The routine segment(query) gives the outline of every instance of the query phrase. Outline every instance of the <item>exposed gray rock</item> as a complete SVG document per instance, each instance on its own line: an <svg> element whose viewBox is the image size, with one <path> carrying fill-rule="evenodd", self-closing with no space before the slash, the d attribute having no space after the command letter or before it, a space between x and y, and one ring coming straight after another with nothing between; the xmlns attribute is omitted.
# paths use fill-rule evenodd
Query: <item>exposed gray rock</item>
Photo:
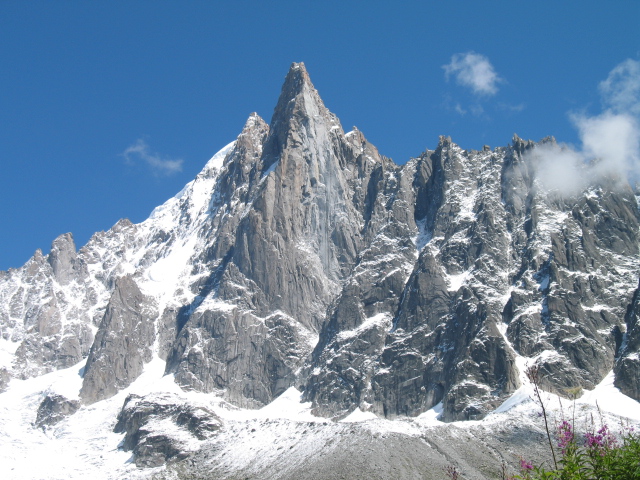
<svg viewBox="0 0 640 480"><path fill-rule="evenodd" d="M0 284L0 329L4 339L18 344L10 375L24 379L74 365L87 356L93 340L88 311L91 307L93 297L92 292L83 285L88 273L85 263L77 257L72 236L66 233L53 241L50 255L44 256L40 250L20 269L7 271Z"/></svg>
<svg viewBox="0 0 640 480"><path fill-rule="evenodd" d="M167 307L162 314L157 323L158 347L158 356L162 359L166 361L171 353L178 331L178 319L180 314L179 309L171 307Z"/></svg>
<svg viewBox="0 0 640 480"><path fill-rule="evenodd" d="M412 176L411 206L415 224L394 213L389 216L405 229L395 228L392 238L397 251L398 240L412 230L420 253L401 295L385 289L388 298L401 297L397 310L390 309L394 324L382 350L379 342L354 342L350 348L330 340L359 325L365 317L360 303L368 284L348 281L321 334L305 395L314 402L317 413L336 415L358 406L389 416L418 414L442 401L446 420L477 418L492 410L520 385L513 353L531 357L548 352L537 360L546 373L544 388L566 395L580 387L593 388L612 367L616 345L615 334L630 298L629 286L638 245L638 214L630 191L604 184L594 186L577 197L568 198L540 191L535 179L536 163L528 153L537 145L514 137L512 148L466 152L442 136L438 148L407 164L400 175ZM375 265L383 272L397 271L403 260ZM387 209L402 195L411 200L411 195L398 193L384 204ZM358 281L368 276L356 269ZM606 222L612 229L598 227ZM382 187L375 195L384 196Z"/></svg>
<svg viewBox="0 0 640 480"><path fill-rule="evenodd" d="M11 379L11 375L7 369L3 367L4 368L0 368L0 393L5 391Z"/></svg>
<svg viewBox="0 0 640 480"><path fill-rule="evenodd" d="M239 224L235 238L235 246L231 260L242 275L251 280L263 295L269 310L282 310L309 329L317 331L324 320L326 308L339 288L339 283L352 266L359 247L359 218L352 204L348 201L350 190L347 179L344 135L337 119L327 110L310 81L303 64L294 64L287 75L271 124L262 155L263 184L250 209Z"/></svg>
<svg viewBox="0 0 640 480"><path fill-rule="evenodd" d="M263 319L249 312L242 312L233 307L229 312L223 304L216 308L206 307L195 312L191 317L188 328L183 329L176 343L169 365L179 359L174 370L176 382L185 388L209 392L223 392L224 397L235 405L251 408L264 406L296 382L296 373L310 351L308 332L284 313L275 313Z"/></svg>
<svg viewBox="0 0 640 480"><path fill-rule="evenodd" d="M51 335L30 334L22 341L15 354L14 371L20 372L18 377L27 378L59 368L67 368L75 365L87 356L93 338L93 334L90 327L85 324L74 323L68 325Z"/></svg>
<svg viewBox="0 0 640 480"><path fill-rule="evenodd" d="M80 395L84 403L89 404L113 396L120 390L127 387L142 373L144 365L152 359L152 347L156 337L155 326L153 320L157 313L152 299L143 295L136 284L129 275L118 279L87 360Z"/></svg>
<svg viewBox="0 0 640 480"><path fill-rule="evenodd" d="M505 309L505 319L510 323L508 333L518 351L525 355L533 355L550 349L557 353L538 361L546 374L544 388L564 394L578 387L592 388L612 369L616 346L615 332L620 328L632 292L629 288L634 267L629 262L638 250L638 216L631 191L613 189L608 185L593 186L584 196L565 198L545 194L544 199L538 194L531 195L532 224L528 251L523 257L523 275L519 273L514 284L528 287L529 292L519 287L512 291L510 300ZM541 256L537 231L548 232L550 243ZM535 313L523 306L530 305L532 300L540 304L540 309ZM538 288L526 278L527 272L538 284Z"/></svg>
<svg viewBox="0 0 640 480"><path fill-rule="evenodd" d="M113 432L125 434L120 446L124 450L133 452L135 464L139 467L156 467L168 462L184 460L191 453L189 442L193 443L192 439L203 440L210 438L219 430L221 423L218 417L205 407L188 404L171 394L152 394L144 397L129 395L126 399L117 419Z"/></svg>
<svg viewBox="0 0 640 480"><path fill-rule="evenodd" d="M76 247L71 233L67 233L62 235L55 239L51 246L51 250L47 258L48 263L50 264L54 275L57 281L62 285L68 285L71 281L84 279L88 274L87 266L76 253Z"/></svg>
<svg viewBox="0 0 640 480"><path fill-rule="evenodd" d="M350 183L355 171L355 147L347 140L337 119L327 110L313 86L303 64L293 64L286 79L269 129L255 114L250 118L233 151L227 157L220 186L221 195L213 222L219 222L220 233L209 252L213 273L200 292L200 299L191 306L189 318L177 339L168 366L182 386L207 391L224 390L226 398L242 406L262 406L296 382L296 374L313 346L328 306L340 289L340 282L352 268L359 246L359 232L362 216L349 199L353 195Z"/></svg>
<svg viewBox="0 0 640 480"><path fill-rule="evenodd" d="M71 400L61 395L55 394L48 394L42 401L38 408L35 424L36 427L43 428L55 425L65 418L75 413L80 407L80 400Z"/></svg>
<svg viewBox="0 0 640 480"><path fill-rule="evenodd" d="M488 168L496 160L486 151L480 162L473 163L463 158L463 151L443 137L437 150L409 163L402 171L400 183L390 176L387 189L398 183L397 191L382 204L389 210L385 217L390 219L379 234L396 255L384 255L378 265L367 265L368 271L378 267L388 279L394 271L400 273L396 291L385 288L383 296L402 300L390 305L389 314L393 320L393 328L383 343L378 338L376 354L367 358L370 373L359 383L370 386L368 398L359 396L361 409L368 406L383 416L416 415L445 399L445 418L455 419L481 415L477 407L465 411L468 404L480 405L482 396L488 410L519 385L512 355L495 324L501 308L491 300L496 290L506 290L507 282L496 276L493 262L503 261L505 240L497 236L494 215L487 205L500 206L499 198L491 198L500 188L500 170ZM448 283L450 276L468 276L482 282L476 288L458 290ZM335 397L337 392L354 383L343 373L327 390ZM339 366L334 344L324 352L324 365ZM340 329L349 331L355 325L347 323L342 327L335 325L326 332L339 338ZM351 359L361 354L362 346L345 352L341 347L339 356ZM335 409L338 402L319 401L320 410ZM469 197L476 197L477 213L466 204ZM307 394L315 397L315 374ZM348 291L347 299L360 297ZM342 315L347 319L355 317L346 312ZM342 406L347 412L352 401ZM473 262L482 255L484 262ZM401 208L389 208L397 202ZM354 387L352 391L359 391L363 387ZM364 273L356 270L359 279ZM492 385L481 393L486 384ZM323 335L318 346L323 345Z"/></svg>
<svg viewBox="0 0 640 480"><path fill-rule="evenodd" d="M619 388L622 393L640 402L640 285L634 293L633 300L629 307L625 318L626 324L626 332L622 337L618 356L615 367L615 386Z"/></svg>

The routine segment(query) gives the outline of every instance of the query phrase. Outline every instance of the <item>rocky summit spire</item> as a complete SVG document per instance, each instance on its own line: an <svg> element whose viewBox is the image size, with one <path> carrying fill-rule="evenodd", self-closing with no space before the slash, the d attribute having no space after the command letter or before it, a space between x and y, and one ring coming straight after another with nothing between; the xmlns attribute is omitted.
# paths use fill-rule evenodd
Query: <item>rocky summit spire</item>
<svg viewBox="0 0 640 480"><path fill-rule="evenodd" d="M299 144L300 140L297 135L300 125L305 125L307 131L314 131L316 124L324 124L327 130L334 126L340 126L338 119L327 109L314 86L303 63L293 63L286 77L276 106L271 121L269 138L264 148L265 156L265 168L269 167L281 153L284 147L291 144Z"/></svg>
<svg viewBox="0 0 640 480"><path fill-rule="evenodd" d="M249 116L242 130L241 135L246 133L252 130L257 126L262 126L265 122L256 112L252 112Z"/></svg>
<svg viewBox="0 0 640 480"><path fill-rule="evenodd" d="M302 92L305 86L308 86L315 90L312 84L308 73L303 62L298 63L294 62L291 65L284 82L276 109L283 103L293 98Z"/></svg>
<svg viewBox="0 0 640 480"><path fill-rule="evenodd" d="M350 151L338 120L324 105L303 64L294 62L286 76L261 157L263 177L270 176L264 183L253 204L254 219L250 213L237 228L238 238L233 260L243 274L264 290L267 299L272 299L281 309L316 330L324 315L324 308L329 301L346 267L354 258L353 248L343 253L344 245L338 245L342 238L354 239L357 223L355 209L349 201L349 187L344 166L347 162L344 152ZM301 275L305 278L291 288L309 284L306 278L323 279L322 282L309 282L314 286L309 291L292 293L288 292L291 281L288 271ZM279 250L271 245L284 245L282 239L295 245L312 245L314 261L310 262L308 251L288 253L294 246L289 246L277 256L269 260ZM311 316L308 308L298 308L307 297L323 306ZM275 279L272 264L280 264L282 278ZM338 225L337 218L346 220ZM291 262L282 261L286 256Z"/></svg>
<svg viewBox="0 0 640 480"><path fill-rule="evenodd" d="M252 150L253 155L259 157L262 151L262 145L269 131L269 127L266 123L257 113L253 112L248 118L240 134L237 139L237 143L236 148L244 152L248 149Z"/></svg>
<svg viewBox="0 0 640 480"><path fill-rule="evenodd" d="M296 112L300 113L304 112L308 113L312 110L318 110L327 111L318 93L312 83L308 73L303 63L292 63L288 73L285 78L277 104L275 108L271 123L272 128L279 123L286 123L287 117Z"/></svg>
<svg viewBox="0 0 640 480"><path fill-rule="evenodd" d="M274 115L272 119L272 125L274 120L278 120L281 113L292 112L295 104L298 108L302 107L306 110L316 108L324 113L329 113L324 105L322 100L319 95L312 82L304 64L305 63L292 63L284 81L278 101L274 110Z"/></svg>

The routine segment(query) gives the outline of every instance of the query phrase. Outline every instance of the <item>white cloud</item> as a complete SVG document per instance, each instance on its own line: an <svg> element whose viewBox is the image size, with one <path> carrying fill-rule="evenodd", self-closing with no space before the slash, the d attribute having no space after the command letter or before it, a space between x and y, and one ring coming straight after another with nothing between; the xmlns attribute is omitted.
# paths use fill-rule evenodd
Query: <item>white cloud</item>
<svg viewBox="0 0 640 480"><path fill-rule="evenodd" d="M627 114L617 114L610 111L606 111L596 117L574 117L574 121L579 131L582 142L582 152L586 160L594 162L591 167L595 176L615 175L624 178L628 176L636 176L640 170L640 129L637 119Z"/></svg>
<svg viewBox="0 0 640 480"><path fill-rule="evenodd" d="M640 115L640 62L632 59L627 59L614 68L610 73L607 79L600 83L599 89L606 107L617 113L626 113Z"/></svg>
<svg viewBox="0 0 640 480"><path fill-rule="evenodd" d="M468 110L462 107L461 103L456 103L454 107L455 112L464 117L469 111L473 116L478 117L482 116L485 112L483 107L479 104L472 104L468 106Z"/></svg>
<svg viewBox="0 0 640 480"><path fill-rule="evenodd" d="M524 103L516 104L503 103L499 103L498 106L500 109L509 113L518 113L523 111L526 107Z"/></svg>
<svg viewBox="0 0 640 480"><path fill-rule="evenodd" d="M157 174L161 174L170 175L178 172L182 170L183 159L170 159L162 158L156 153L151 153L149 146L143 139L138 139L135 143L127 148L122 154L128 163L133 164L140 160L147 164Z"/></svg>
<svg viewBox="0 0 640 480"><path fill-rule="evenodd" d="M528 155L536 166L536 175L543 188L558 191L563 194L573 195L590 184L606 179L624 185L627 180L636 181L640 180L640 77L640 61L626 60L613 69L606 80L600 83L599 87L606 110L597 115L573 114L571 118L578 131L581 142L581 149L555 145L541 145Z"/></svg>
<svg viewBox="0 0 640 480"><path fill-rule="evenodd" d="M588 172L582 155L578 152L569 147L552 143L538 145L524 156L535 166L536 177L543 189L558 192L565 196L570 196L578 193L588 185Z"/></svg>
<svg viewBox="0 0 640 480"><path fill-rule="evenodd" d="M463 86L471 88L474 94L485 95L495 95L498 91L498 83L504 81L498 76L488 58L483 55L472 52L467 52L453 55L450 63L442 67L445 71L445 76L447 80L453 75L457 83Z"/></svg>
<svg viewBox="0 0 640 480"><path fill-rule="evenodd" d="M457 102L454 108L457 113L463 116L468 112L458 103Z"/></svg>

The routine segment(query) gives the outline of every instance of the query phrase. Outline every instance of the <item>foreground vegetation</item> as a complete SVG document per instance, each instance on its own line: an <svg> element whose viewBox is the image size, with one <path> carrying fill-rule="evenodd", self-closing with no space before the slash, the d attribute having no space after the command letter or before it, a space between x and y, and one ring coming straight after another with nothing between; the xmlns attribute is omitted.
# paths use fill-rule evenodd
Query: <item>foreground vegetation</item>
<svg viewBox="0 0 640 480"><path fill-rule="evenodd" d="M583 434L577 434L573 420L562 419L553 430L550 426L546 408L540 389L540 373L538 368L530 367L526 373L534 389L534 399L541 408L552 462L550 466L536 465L524 458L520 459L520 474L513 476L508 475L506 465L503 463L501 480L640 480L640 432L636 431L634 426L622 425L615 435L600 414L599 428L592 417L590 428ZM453 466L448 466L445 470L446 476L453 480L463 480L462 474Z"/></svg>
<svg viewBox="0 0 640 480"><path fill-rule="evenodd" d="M628 427L617 435L612 434L607 424L603 424L598 430L589 432L582 436L575 435L573 425L565 419L557 428L556 433L557 447L561 456L552 468L548 469L534 465L524 459L521 460L521 474L510 478L525 480L593 480L625 480L640 479L640 437L633 427Z"/></svg>
<svg viewBox="0 0 640 480"><path fill-rule="evenodd" d="M552 469L547 470L542 466L536 466L524 459L520 461L521 474L511 478L525 480L625 480L640 479L640 436L635 431L633 426L623 427L617 436L613 434L600 416L600 428L596 430L595 423L592 418L590 430L582 436L576 435L574 422L563 418L561 422L556 428L555 435L560 458L557 459L551 436L545 405L540 391L540 370L535 366L529 368L526 373L534 389L535 399L541 407L545 423L545 428L554 464Z"/></svg>

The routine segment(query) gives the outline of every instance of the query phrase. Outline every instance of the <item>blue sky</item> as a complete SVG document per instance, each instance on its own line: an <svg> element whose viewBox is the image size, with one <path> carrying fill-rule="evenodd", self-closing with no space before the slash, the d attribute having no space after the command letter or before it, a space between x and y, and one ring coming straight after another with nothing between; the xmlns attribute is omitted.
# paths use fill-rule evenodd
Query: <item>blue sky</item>
<svg viewBox="0 0 640 480"><path fill-rule="evenodd" d="M250 113L256 111L269 122L290 63L303 60L327 107L339 117L346 131L356 125L382 153L401 163L437 145L438 135L448 135L465 149L509 144L513 133L534 141L549 135L582 149L576 116L599 116L607 107L601 85L615 68L628 60L640 62L640 1L436 2L322 2L288 1L170 2L166 1L88 2L73 1L41 2L1 0L0 7L0 160L2 167L0 209L0 270L21 266L40 247L46 254L53 238L70 230L80 248L94 232L110 228L120 217L139 222L192 179L213 154L237 136Z"/></svg>

